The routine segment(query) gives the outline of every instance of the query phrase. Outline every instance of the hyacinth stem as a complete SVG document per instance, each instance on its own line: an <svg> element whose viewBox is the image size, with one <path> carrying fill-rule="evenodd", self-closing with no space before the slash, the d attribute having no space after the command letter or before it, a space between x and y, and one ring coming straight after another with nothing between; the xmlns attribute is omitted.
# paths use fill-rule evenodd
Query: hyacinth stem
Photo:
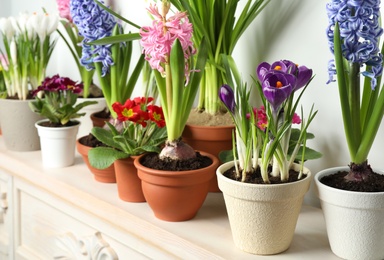
<svg viewBox="0 0 384 260"><path fill-rule="evenodd" d="M350 109L351 113L352 123L352 137L354 138L355 142L359 144L361 141L361 135L360 112L360 63L351 63L350 66L349 76L348 93ZM353 153L356 154L356 151Z"/></svg>

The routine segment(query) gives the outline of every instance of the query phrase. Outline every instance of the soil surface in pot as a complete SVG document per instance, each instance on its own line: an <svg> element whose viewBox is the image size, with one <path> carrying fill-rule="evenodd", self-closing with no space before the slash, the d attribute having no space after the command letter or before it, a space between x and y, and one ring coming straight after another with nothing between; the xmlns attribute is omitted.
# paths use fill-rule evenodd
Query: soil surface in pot
<svg viewBox="0 0 384 260"><path fill-rule="evenodd" d="M296 171L291 169L290 171L289 169L289 177L288 181L281 181L280 176L278 177L274 177L269 175L269 180L271 184L278 184L289 183L299 181L298 177L299 173L299 172ZM247 175L245 182L246 183L261 184L265 184L261 176L260 167L259 167L251 173ZM223 175L228 178L237 181L241 181L241 175L239 179L236 176L236 170L234 166L233 167L224 172ZM301 180L307 177L307 175L303 174ZM269 172L271 169L271 167L269 167Z"/></svg>
<svg viewBox="0 0 384 260"><path fill-rule="evenodd" d="M94 113L93 115L98 118L107 119L109 119L111 115L110 112L105 109L106 110L103 110L99 112Z"/></svg>
<svg viewBox="0 0 384 260"><path fill-rule="evenodd" d="M161 160L158 155L159 154L154 153L150 153L144 156L140 160L141 164L148 168L160 170L173 171L181 171L194 170L203 168L207 167L212 164L212 160L209 157L203 156L198 152L196 152L196 158L185 160Z"/></svg>
<svg viewBox="0 0 384 260"><path fill-rule="evenodd" d="M101 142L95 137L91 134L88 135L83 137L79 139L79 142L84 145L90 147L95 147L106 146L105 144Z"/></svg>
<svg viewBox="0 0 384 260"><path fill-rule="evenodd" d="M233 125L233 121L231 115L228 113L219 113L215 115L212 115L203 111L198 111L197 109L193 109L191 112L187 121L187 124L193 125L206 126L224 126Z"/></svg>
<svg viewBox="0 0 384 260"><path fill-rule="evenodd" d="M44 121L46 122L42 122L38 125L46 127L68 127L73 126L78 124L78 122L74 121L68 121L65 125L59 124L61 123L56 123L48 121Z"/></svg>
<svg viewBox="0 0 384 260"><path fill-rule="evenodd" d="M384 175L373 173L370 174L367 179L360 181L349 181L344 178L348 173L347 171L338 171L340 172L323 177L320 182L328 186L343 190L363 192L384 192Z"/></svg>

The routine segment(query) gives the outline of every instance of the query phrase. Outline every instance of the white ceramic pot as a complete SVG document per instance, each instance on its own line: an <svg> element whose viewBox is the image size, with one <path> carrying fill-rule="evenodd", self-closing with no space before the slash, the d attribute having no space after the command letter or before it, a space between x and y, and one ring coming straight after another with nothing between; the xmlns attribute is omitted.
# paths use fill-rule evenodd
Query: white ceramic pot
<svg viewBox="0 0 384 260"><path fill-rule="evenodd" d="M77 103L81 103L85 101L96 101L99 103L91 105L85 107L80 110L80 113L85 113L85 115L77 119L77 120L81 122L77 136L77 138L79 138L88 135L93 127L93 125L92 121L90 117L91 114L94 113L104 110L106 107L106 102L104 97L99 97L101 98L77 98Z"/></svg>
<svg viewBox="0 0 384 260"><path fill-rule="evenodd" d="M284 251L288 249L291 243L305 193L308 191L311 180L311 172L306 168L304 168L307 177L299 181L285 184L256 184L244 183L232 180L224 176L223 173L234 165L233 161L221 165L217 170L218 185L224 196L227 211L234 242L237 247L246 252L262 255L276 254ZM295 170L299 169L299 165L294 164Z"/></svg>
<svg viewBox="0 0 384 260"><path fill-rule="evenodd" d="M35 127L35 123L39 120L44 118L34 112L30 109L29 104L30 100L20 100L0 99L0 115L2 134L4 139L5 145L8 150L17 151L31 151L40 150L40 141Z"/></svg>
<svg viewBox="0 0 384 260"><path fill-rule="evenodd" d="M383 244L384 238L384 192L380 192L370 193L346 191L330 187L321 183L320 181L322 177L328 175L341 171L348 171L349 167L337 167L324 170L315 175L315 180L326 224L329 242L333 253L342 258L347 259L358 259L365 260L384 259L384 248ZM375 169L374 171L378 173L384 174L383 171L379 171Z"/></svg>
<svg viewBox="0 0 384 260"><path fill-rule="evenodd" d="M77 125L66 127L46 127L39 125L42 121L43 122L48 120L39 120L35 125L38 131L40 138L42 159L42 163L44 167L49 168L58 168L70 166L74 163L76 141L76 137L80 123L79 121Z"/></svg>

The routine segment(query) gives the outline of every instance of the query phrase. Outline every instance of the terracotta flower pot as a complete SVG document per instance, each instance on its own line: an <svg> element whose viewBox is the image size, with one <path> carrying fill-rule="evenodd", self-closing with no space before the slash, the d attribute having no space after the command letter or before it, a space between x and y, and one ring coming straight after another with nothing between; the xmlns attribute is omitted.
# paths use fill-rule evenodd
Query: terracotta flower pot
<svg viewBox="0 0 384 260"><path fill-rule="evenodd" d="M184 129L182 137L184 141L197 150L204 151L213 155L217 157L221 151L228 150L232 150L232 132L235 128L235 125L227 126L207 126L191 125L187 124ZM209 188L209 192L220 192L217 181L216 175L214 173L214 178L212 178Z"/></svg>
<svg viewBox="0 0 384 260"><path fill-rule="evenodd" d="M344 259L384 259L384 248L382 242L384 239L384 227L383 223L384 217L384 192L357 192L347 191L330 187L320 182L322 177L341 171L348 171L349 167L335 167L321 171L315 175L315 182L318 190L318 194L321 204L326 224L327 232L331 248L334 254ZM384 172L374 168L375 173L384 174Z"/></svg>
<svg viewBox="0 0 384 260"><path fill-rule="evenodd" d="M77 138L76 144L77 150L80 154L82 157L88 168L94 176L94 179L99 182L108 183L116 183L115 171L114 166L113 164L107 168L105 169L98 169L90 165L88 157L88 151L93 148L82 144L81 141L82 138L86 138L86 136L85 136L78 139Z"/></svg>
<svg viewBox="0 0 384 260"><path fill-rule="evenodd" d="M146 200L143 193L142 188L142 184L140 178L138 177L138 173L136 168L134 164L134 160L138 156L134 156L124 159L115 160L114 164L116 175L118 194L121 199L128 202L145 202Z"/></svg>
<svg viewBox="0 0 384 260"><path fill-rule="evenodd" d="M144 195L149 205L157 218L167 221L184 221L194 218L204 201L208 192L209 182L213 176L214 171L219 164L218 159L214 156L201 151L201 155L209 157L212 161L211 165L201 169L186 171L165 171L148 168L144 166L140 163L141 156L135 159L134 164L138 171L138 175L142 182L142 187Z"/></svg>
<svg viewBox="0 0 384 260"><path fill-rule="evenodd" d="M109 120L109 118L99 117L98 115L101 111L93 113L90 116L90 117L92 121L93 127L102 127L106 124L104 123Z"/></svg>
<svg viewBox="0 0 384 260"><path fill-rule="evenodd" d="M308 191L311 180L310 172L307 168L303 168L308 177L295 182L283 184L256 184L239 182L226 177L222 174L234 165L233 161L221 165L217 170L217 174L219 186L223 193L234 242L237 247L246 252L262 255L276 254L284 251L288 249L291 243L302 204L305 193ZM297 171L299 165L295 165Z"/></svg>

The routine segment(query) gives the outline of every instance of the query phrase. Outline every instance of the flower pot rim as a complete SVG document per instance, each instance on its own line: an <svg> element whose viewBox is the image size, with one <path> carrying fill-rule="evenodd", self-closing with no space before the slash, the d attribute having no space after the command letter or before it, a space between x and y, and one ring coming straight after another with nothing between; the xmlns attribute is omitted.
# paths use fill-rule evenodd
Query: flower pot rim
<svg viewBox="0 0 384 260"><path fill-rule="evenodd" d="M380 192L369 192L351 191L335 188L324 184L320 182L321 177L328 175L333 174L339 171L348 171L348 166L339 166L335 167L332 167L324 169L320 171L314 175L315 182L318 187L320 186L327 190L335 192L339 192L341 194L350 194L353 196L363 196L361 195L368 196L372 196L383 195L384 191ZM384 171L377 169L373 168L374 172L379 172L383 174L384 174Z"/></svg>
<svg viewBox="0 0 384 260"><path fill-rule="evenodd" d="M181 176L190 175L200 171L202 169L206 169L212 167L217 167L219 164L219 160L214 156L212 154L201 151L196 151L199 152L202 156L206 156L209 157L212 161L212 162L209 166L202 168L193 170L177 171L160 170L149 168L141 164L140 161L141 158L147 154L145 153L140 155L135 158L134 163L135 167L137 168L141 168L147 172L153 175L163 175L161 176L170 175L175 175L175 173L176 173Z"/></svg>
<svg viewBox="0 0 384 260"><path fill-rule="evenodd" d="M191 124L187 123L186 126L191 128L195 128L210 129L231 129L235 127L235 125L234 124L228 125L223 125L207 126L203 125Z"/></svg>
<svg viewBox="0 0 384 260"><path fill-rule="evenodd" d="M257 186L261 187L265 189L273 189L277 187L285 187L300 183L305 181L310 178L311 178L311 171L306 167L304 167L304 173L302 174L306 175L306 177L301 179L294 182L283 183L275 184L267 184L247 183L233 180L223 175L219 170L219 168L224 168L229 167L223 171L223 172L233 166L231 165L234 164L234 161L230 161L225 163L224 163L217 168L216 174L218 177L224 181L234 184L242 185L245 187L253 187ZM299 164L294 163L298 166Z"/></svg>
<svg viewBox="0 0 384 260"><path fill-rule="evenodd" d="M80 121L76 120L70 120L71 122L75 122L76 124L69 126L52 127L41 126L40 124L44 122L46 122L50 120L48 119L44 119L37 121L35 124L36 127L44 128L48 128L53 130L53 131L65 128L68 128L77 126L81 124Z"/></svg>

